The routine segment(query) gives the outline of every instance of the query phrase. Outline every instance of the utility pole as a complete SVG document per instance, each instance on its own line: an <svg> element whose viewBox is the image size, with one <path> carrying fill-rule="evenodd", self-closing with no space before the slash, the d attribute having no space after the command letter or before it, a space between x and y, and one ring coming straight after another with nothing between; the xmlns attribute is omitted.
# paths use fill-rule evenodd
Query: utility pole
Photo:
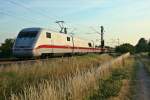
<svg viewBox="0 0 150 100"><path fill-rule="evenodd" d="M104 48L105 45L104 40L104 27L103 26L99 27L101 28L101 48Z"/></svg>
<svg viewBox="0 0 150 100"><path fill-rule="evenodd" d="M101 35L101 42L100 45L101 43L101 48L104 48L105 44L104 37L104 31L105 33L104 28L103 26L100 26L101 30L101 32L99 32L92 27L90 27L92 30Z"/></svg>

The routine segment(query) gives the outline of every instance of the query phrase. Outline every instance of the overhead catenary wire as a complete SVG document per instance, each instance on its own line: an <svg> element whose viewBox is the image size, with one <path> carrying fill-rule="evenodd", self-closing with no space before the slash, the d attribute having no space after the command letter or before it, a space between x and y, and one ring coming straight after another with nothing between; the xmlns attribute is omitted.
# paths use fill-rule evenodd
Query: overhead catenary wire
<svg viewBox="0 0 150 100"><path fill-rule="evenodd" d="M13 18L14 18L21 21L21 23L23 19L25 22L31 23L34 24L32 23L36 24L40 24L35 21L31 20L30 20L24 17L16 16L10 13L11 12L6 12L0 11L0 14ZM49 27L50 30L54 31L56 30L52 30L57 28L51 27L54 29L50 29Z"/></svg>
<svg viewBox="0 0 150 100"><path fill-rule="evenodd" d="M23 17L13 15L13 14L6 12L0 11L0 15L1 14L11 17L22 20L24 20L30 23L38 24L38 23L32 20L27 19Z"/></svg>
<svg viewBox="0 0 150 100"><path fill-rule="evenodd" d="M4 16L7 16L11 18L14 18L20 21L21 23L22 21L28 23L26 22L34 24L39 24L39 22L32 18L28 18L24 16L20 15L15 15L14 12L6 10L8 11L5 11L5 9L0 9L0 14ZM10 9L8 7L10 6L8 6L7 9Z"/></svg>
<svg viewBox="0 0 150 100"><path fill-rule="evenodd" d="M8 2L12 4L21 8L23 7L24 10L25 8L25 6L21 5L20 5L17 3L16 2L7 0L7 2ZM31 21L32 19L32 23L34 20L34 23L38 23L37 19L36 21L37 17L36 19L30 16ZM24 19L26 19L28 20L30 18L27 19L27 17L23 16L21 17ZM26 9L28 12L29 10L28 8L28 10ZM31 10L30 9L30 11L31 11Z"/></svg>
<svg viewBox="0 0 150 100"><path fill-rule="evenodd" d="M90 30L91 29L98 34L102 34L101 33L97 31L94 27L90 26Z"/></svg>
<svg viewBox="0 0 150 100"><path fill-rule="evenodd" d="M7 0L7 2L11 3L18 6L23 8L27 10L27 11L34 12L32 13L37 14L43 16L47 18L52 19L58 21L56 19L59 17L55 17L55 18L51 16L51 17L48 15L42 12L44 11L39 9L41 8L39 8L35 10L31 9L31 8L24 5L23 3L19 2L15 2L15 0Z"/></svg>
<svg viewBox="0 0 150 100"><path fill-rule="evenodd" d="M34 10L31 8L25 5L21 2L19 2L15 0L7 0L6 2L10 3L9 4L17 6L17 7L25 9L25 10L33 13L41 16L44 18L44 17L56 20L56 18L51 18L53 17L49 18L51 17L45 13L43 13L43 11L39 9ZM31 15L30 18L23 16L25 15L16 16L13 14L11 13L13 12L4 11L6 12L2 11L1 12L2 14L8 16L12 17L13 18L19 19L27 22L36 24L40 24L40 22L35 20L39 18L33 18ZM55 29L57 28L52 27Z"/></svg>
<svg viewBox="0 0 150 100"><path fill-rule="evenodd" d="M20 2L16 2L15 0L8 0L6 1L12 4L23 8L28 11L33 12L35 14L37 14L43 17L49 18L50 19L55 20L59 17L55 17L55 18L51 16L51 17L45 13L44 14L42 9L41 11L39 7L38 9L34 10L29 7L25 6L24 4Z"/></svg>
<svg viewBox="0 0 150 100"><path fill-rule="evenodd" d="M21 23L23 19L26 23L38 24L40 24L35 21L28 19L25 17L20 16L16 16L10 12L6 11L8 12L4 11L6 12L3 11L0 11L0 14L6 16L17 19L17 21L18 19ZM54 30L49 28L49 29L54 31ZM10 23L10 22L9 21L9 23Z"/></svg>
<svg viewBox="0 0 150 100"><path fill-rule="evenodd" d="M45 17L51 19L56 20L56 18L53 18L48 15L44 13L43 14L43 10L42 12L39 8L33 11L33 9L31 9L31 8L26 6L22 3L21 2L17 2L14 0L7 0L7 2L8 2L15 5L25 9L28 11L33 12L35 14L37 14Z"/></svg>
<svg viewBox="0 0 150 100"><path fill-rule="evenodd" d="M31 12L39 16L40 14L41 17L53 20L55 20L57 19L53 17L53 18L48 15L42 12L44 11L39 9L39 8L35 10L34 10L20 2L18 2L14 0L7 0L7 2L16 6L24 9L29 12ZM35 19L36 24L38 22L39 25L40 23L40 22L36 20L39 18L35 18L31 17L29 18L32 19L33 22ZM52 26L51 27L55 29L57 29Z"/></svg>

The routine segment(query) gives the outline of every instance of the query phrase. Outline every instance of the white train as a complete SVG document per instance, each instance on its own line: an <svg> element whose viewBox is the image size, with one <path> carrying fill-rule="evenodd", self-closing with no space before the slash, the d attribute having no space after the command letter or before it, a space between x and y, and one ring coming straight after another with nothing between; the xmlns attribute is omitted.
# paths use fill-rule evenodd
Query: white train
<svg viewBox="0 0 150 100"><path fill-rule="evenodd" d="M26 28L22 30L21 31L18 35L15 41L13 48L13 52L14 56L19 57L34 57L47 56L51 56L57 54L61 55L68 54L89 53L94 52L101 52L104 50L100 48L96 48L94 44L95 44L94 42L85 40L75 37L72 36L72 35L55 32L47 29L39 28Z"/></svg>

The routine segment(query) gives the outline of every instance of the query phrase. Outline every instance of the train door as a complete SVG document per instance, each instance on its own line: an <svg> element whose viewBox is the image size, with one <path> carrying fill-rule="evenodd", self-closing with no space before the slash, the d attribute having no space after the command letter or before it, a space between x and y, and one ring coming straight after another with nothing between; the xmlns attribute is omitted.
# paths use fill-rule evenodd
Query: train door
<svg viewBox="0 0 150 100"><path fill-rule="evenodd" d="M66 41L65 44L67 48L65 49L65 53L70 54L74 53L73 52L72 49L73 51L73 44L72 40L73 40L72 36L68 35L66 36L64 37L66 37Z"/></svg>
<svg viewBox="0 0 150 100"><path fill-rule="evenodd" d="M51 33L50 32L46 32L47 44L48 42L47 49L48 47L47 51L48 49L47 53L52 54L53 54L53 38L51 37L53 37Z"/></svg>
<svg viewBox="0 0 150 100"><path fill-rule="evenodd" d="M72 54L74 54L74 38L75 37L71 36L72 44Z"/></svg>

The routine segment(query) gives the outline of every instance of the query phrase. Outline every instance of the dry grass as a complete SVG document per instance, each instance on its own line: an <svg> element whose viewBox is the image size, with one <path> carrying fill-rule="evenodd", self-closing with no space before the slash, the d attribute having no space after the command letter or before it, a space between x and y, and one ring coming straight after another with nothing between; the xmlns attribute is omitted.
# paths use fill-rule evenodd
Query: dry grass
<svg viewBox="0 0 150 100"><path fill-rule="evenodd" d="M47 81L51 83L52 84L47 85L47 86L56 87L53 89L57 89L61 86L65 87L68 83L66 85L66 81L70 80L71 81L74 76L79 76L93 69L98 67L101 63L112 59L112 57L107 55L103 55L89 54L91 55L79 56L78 56L70 58L66 58L51 60L43 62L40 61L35 64L29 63L18 65L17 64L7 67L0 67L0 99L9 99L11 94L16 94L17 96L19 92L21 95L24 91L24 87L26 91L28 90L27 87L34 87L36 88L32 90L40 89L45 86L39 86L44 83L43 82ZM74 78L74 80L81 79L79 78ZM61 90L62 92L64 91L62 90Z"/></svg>
<svg viewBox="0 0 150 100"><path fill-rule="evenodd" d="M109 67L116 66L121 66L122 63L117 63L121 61L115 61L112 63L110 63L114 65L107 64L100 67L99 67L102 62L110 61L113 58L107 55L99 56L100 55L91 54L91 55L79 57L67 58L44 62L40 62L36 64L32 64L16 65L9 67L0 69L0 74L2 83L0 83L0 94L3 94L0 98L1 99L22 100L82 100L89 95L90 95L94 92L93 91L98 89L99 87L99 79L101 79L105 78L109 76L111 72L111 68Z"/></svg>
<svg viewBox="0 0 150 100"><path fill-rule="evenodd" d="M95 81L97 81L94 75L95 75L92 70L88 72L78 72L74 73L74 76L70 75L66 76L67 77L57 78L59 79L54 78L50 79L45 83L45 81L40 83L38 86L31 85L27 86L26 85L24 91L23 89L23 94L18 95L14 94L12 94L12 98L10 99L14 100L18 99L19 100L37 100L64 100L68 99L77 100L83 100L83 99L91 90L97 88L94 86L98 86L96 84L97 82Z"/></svg>

